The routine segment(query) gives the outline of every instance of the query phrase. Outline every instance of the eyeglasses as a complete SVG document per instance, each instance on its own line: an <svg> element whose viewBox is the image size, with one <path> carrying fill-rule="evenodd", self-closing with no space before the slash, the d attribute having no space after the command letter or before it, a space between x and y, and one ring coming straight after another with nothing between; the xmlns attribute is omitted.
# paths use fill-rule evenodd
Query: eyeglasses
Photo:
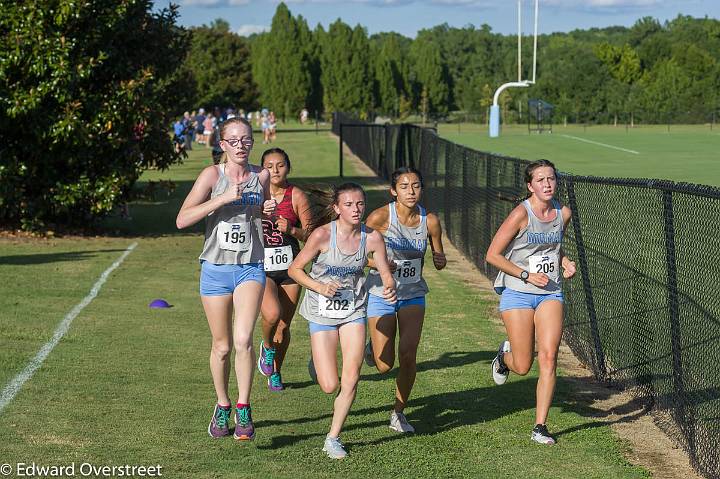
<svg viewBox="0 0 720 479"><path fill-rule="evenodd" d="M235 148L239 145L246 147L252 147L254 141L252 137L243 137L239 139L235 138L225 139L221 140L224 141L232 147Z"/></svg>

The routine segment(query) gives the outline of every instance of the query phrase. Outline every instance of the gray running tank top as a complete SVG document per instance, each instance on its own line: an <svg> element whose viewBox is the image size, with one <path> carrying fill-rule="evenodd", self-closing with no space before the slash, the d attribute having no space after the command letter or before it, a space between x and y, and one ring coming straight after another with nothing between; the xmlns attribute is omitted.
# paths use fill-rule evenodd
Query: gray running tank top
<svg viewBox="0 0 720 479"><path fill-rule="evenodd" d="M544 272L551 279L545 288L540 288L513 276L500 272L494 282L495 290L499 293L506 288L521 292L537 294L552 294L562 291L562 276L560 272L560 250L562 243L564 225L560 204L556 200L552 200L556 211L556 219L546 222L540 221L533 212L528 199L522 203L527 212L528 220L528 226L519 232L509 245L504 255L508 260L530 273Z"/></svg>
<svg viewBox="0 0 720 479"><path fill-rule="evenodd" d="M264 192L257 173L251 170L249 179L243 188L241 198L231 203L224 205L207 216L204 247L200 259L215 264L235 264L264 263L264 250L262 226L262 210L264 199ZM217 165L219 177L211 192L211 199L224 193L231 183L225 173L225 164Z"/></svg>
<svg viewBox="0 0 720 479"><path fill-rule="evenodd" d="M366 232L365 225L361 224L361 237L358 249L355 253L345 254L337 247L337 228L336 221L331 221L330 226L330 243L327 251L319 254L313 263L309 276L315 280L326 284L332 280L337 281L341 286L335 298L331 299L325 297L307 288L299 312L305 319L311 322L331 326L343 324L366 316L367 290L366 292L364 269L367 264L366 241Z"/></svg>
<svg viewBox="0 0 720 479"><path fill-rule="evenodd" d="M426 282L422 276L422 269L424 265L424 258L428 241L427 218L427 212L422 206L418 205L421 219L420 224L416 227L408 227L400 223L397 215L396 202L388 204L389 212L389 223L384 235L388 260L397 262L398 267L393 275L396 282L397 300L408 300L426 295L429 290ZM381 297L384 289L379 272L375 269L370 269L368 273L368 290L370 294Z"/></svg>

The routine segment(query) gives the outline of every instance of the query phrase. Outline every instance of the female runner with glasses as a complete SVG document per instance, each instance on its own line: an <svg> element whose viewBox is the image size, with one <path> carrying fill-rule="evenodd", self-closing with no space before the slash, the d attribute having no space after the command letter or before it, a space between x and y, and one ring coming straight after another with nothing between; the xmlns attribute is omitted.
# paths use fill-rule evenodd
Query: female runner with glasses
<svg viewBox="0 0 720 479"><path fill-rule="evenodd" d="M252 336L261 303L265 283L262 215L273 214L276 202L270 198L269 171L249 164L249 155L253 145L252 127L243 119L237 117L224 122L220 131L220 145L223 151L222 163L205 168L199 175L181 208L176 221L178 228L183 229L206 219L204 248L200 256L201 264L200 294L212 337L210 368L217 397L217 401L208 429L209 436L217 438L231 434L230 425L231 405L228 389L230 369L230 351L235 348L235 370L238 386L234 438L240 440L252 440L255 434L250 407L250 393L255 363Z"/></svg>

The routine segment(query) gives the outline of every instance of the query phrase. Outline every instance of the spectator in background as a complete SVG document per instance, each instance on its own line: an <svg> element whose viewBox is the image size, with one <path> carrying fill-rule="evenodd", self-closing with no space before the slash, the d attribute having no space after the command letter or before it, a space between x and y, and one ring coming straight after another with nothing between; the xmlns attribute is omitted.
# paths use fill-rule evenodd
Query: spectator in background
<svg viewBox="0 0 720 479"><path fill-rule="evenodd" d="M300 114L300 122L301 124L305 124L308 121L309 117L309 113L307 109L305 108L303 108Z"/></svg>
<svg viewBox="0 0 720 479"><path fill-rule="evenodd" d="M192 122L190 113L186 111L184 113L182 122L184 130L183 134L184 142L184 149L189 151L192 150Z"/></svg>
<svg viewBox="0 0 720 479"><path fill-rule="evenodd" d="M215 118L212 113L208 113L203 123L203 142L207 147L211 147L210 141L210 137L212 134L215 122Z"/></svg>
<svg viewBox="0 0 720 479"><path fill-rule="evenodd" d="M269 113L267 109L263 109L261 112L262 117L261 122L261 127L263 135L263 144L266 144L270 142L269 119Z"/></svg>
<svg viewBox="0 0 720 479"><path fill-rule="evenodd" d="M195 118L195 129L194 127L195 135L195 141L201 144L205 144L204 131L204 122L206 118L204 109L200 108Z"/></svg>
<svg viewBox="0 0 720 479"><path fill-rule="evenodd" d="M276 139L276 124L277 122L276 117L273 111L270 111L269 116L268 114L268 119L269 127L268 125L269 133L269 142L275 141Z"/></svg>
<svg viewBox="0 0 720 479"><path fill-rule="evenodd" d="M175 152L180 153L184 148L185 143L184 134L185 129L183 123L181 119L177 119L173 126L174 135L173 140L175 147Z"/></svg>

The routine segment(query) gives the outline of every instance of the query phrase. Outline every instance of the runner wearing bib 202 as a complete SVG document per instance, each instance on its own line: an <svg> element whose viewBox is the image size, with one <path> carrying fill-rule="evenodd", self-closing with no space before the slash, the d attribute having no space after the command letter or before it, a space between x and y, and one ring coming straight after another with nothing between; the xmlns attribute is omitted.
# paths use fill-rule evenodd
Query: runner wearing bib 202
<svg viewBox="0 0 720 479"><path fill-rule="evenodd" d="M280 391L284 389L281 376L281 367L290 342L290 325L298 304L301 288L287 273L288 268L300 250L299 241L304 241L312 220L309 202L304 192L299 188L288 183L287 178L291 168L290 160L286 152L279 148L271 148L264 152L262 158L262 166L270 172L270 194L278 203L274 214L263 219L265 273L268 280L261 305L263 338L261 343L258 361L258 368L263 375L268 376L268 387L270 391Z"/></svg>
<svg viewBox="0 0 720 479"><path fill-rule="evenodd" d="M424 320L425 308L425 297L428 287L422 275L427 245L431 245L433 265L439 270L445 267L446 263L442 242L442 230L438 218L420 205L423 184L420 172L412 168L402 167L392 174L390 194L397 200L372 212L368 218L368 225L382 234L386 243L387 253L397 285L397 303L391 304L381 297L382 289L377 271L370 268L367 282L369 291L368 312L370 339L366 347L365 358L368 365L376 367L382 373L389 371L393 366L395 359L395 339L398 329L400 333L398 352L399 368L397 376L394 408L390 416L390 428L401 433L414 432L414 428L403 414L416 377L416 357Z"/></svg>
<svg viewBox="0 0 720 479"><path fill-rule="evenodd" d="M381 278L384 299L391 303L395 301L395 283L388 262L382 236L376 231L366 228L362 222L365 206L365 193L358 184L346 183L335 188L325 216L338 218L317 228L312 232L303 248L290 266L289 275L307 290L300 308L300 314L308 321L311 338L312 358L310 365L322 390L329 394L334 393L340 383L340 389L335 399L331 426L323 447L328 456L336 460L348 455L339 439L339 435L355 396L361 368L365 335L367 291L365 285L364 269L368 262L368 254L373 254ZM342 375L338 378L337 345L341 345L342 361ZM312 267L309 275L303 268L312 261Z"/></svg>
<svg viewBox="0 0 720 479"><path fill-rule="evenodd" d="M255 435L250 406L250 394L254 364L254 353L252 347L252 335L259 310L265 284L262 215L272 215L276 204L269 194L269 175L267 171L249 164L248 159L253 145L252 128L246 121L236 118L225 122L221 128L219 145L223 152L220 164L205 168L199 175L181 208L176 221L178 228L185 228L205 219L206 223L204 246L201 256L200 295L212 337L210 365L217 401L207 430L211 437L218 438L233 434L237 440L252 440ZM234 428L230 426L232 409L229 394L230 353L235 347L235 368L238 390Z"/></svg>
<svg viewBox="0 0 720 479"><path fill-rule="evenodd" d="M562 280L572 278L576 270L575 263L562 254L562 240L564 231L571 218L571 211L554 199L557 186L557 175L554 165L545 159L528 164L525 171L525 180L529 193L528 198L515 208L497 231L488 249L486 260L500 271L495 282L495 289L501 296L499 309L509 340L502 341L491 365L491 372L496 385L505 384L510 371L520 375L526 375L533 363L535 342L538 348L539 377L537 388L535 426L531 433L531 440L543 444L555 444L555 440L545 426L556 383L556 359L562 334L563 316Z"/></svg>

